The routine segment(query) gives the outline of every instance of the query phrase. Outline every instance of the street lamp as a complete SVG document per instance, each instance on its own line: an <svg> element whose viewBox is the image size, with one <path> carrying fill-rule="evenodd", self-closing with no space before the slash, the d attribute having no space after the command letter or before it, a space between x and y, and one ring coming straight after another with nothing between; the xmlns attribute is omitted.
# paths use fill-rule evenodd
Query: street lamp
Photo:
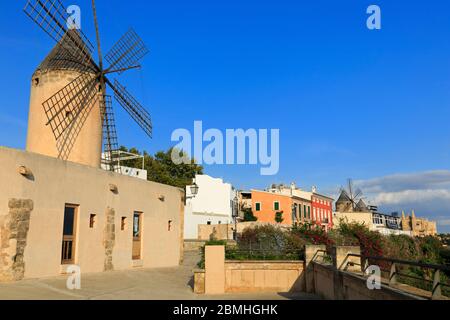
<svg viewBox="0 0 450 320"><path fill-rule="evenodd" d="M187 192L187 186L185 189L185 198L184 196L185 203L185 207L187 203L187 199L192 199L196 197L198 193L199 189L199 187L194 181L194 184L190 186L190 194L188 197Z"/></svg>
<svg viewBox="0 0 450 320"><path fill-rule="evenodd" d="M196 196L197 195L199 190L199 186L195 183L194 184L190 186L192 198Z"/></svg>
<svg viewBox="0 0 450 320"><path fill-rule="evenodd" d="M233 208L233 215L232 213L234 220L234 230L233 237L236 242L237 240L237 226L239 215L239 198L237 192L234 199Z"/></svg>

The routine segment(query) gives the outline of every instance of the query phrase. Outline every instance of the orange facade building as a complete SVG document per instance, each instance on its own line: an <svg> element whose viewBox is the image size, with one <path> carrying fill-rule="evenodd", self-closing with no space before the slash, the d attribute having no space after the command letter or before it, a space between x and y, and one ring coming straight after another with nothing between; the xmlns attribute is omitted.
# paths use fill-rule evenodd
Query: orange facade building
<svg viewBox="0 0 450 320"><path fill-rule="evenodd" d="M311 220L312 216L311 201L309 200L278 193L264 191L252 190L252 208L254 216L258 218L258 222L272 223L276 223L277 213L281 213L282 220L281 224L288 226L291 226L303 222Z"/></svg>

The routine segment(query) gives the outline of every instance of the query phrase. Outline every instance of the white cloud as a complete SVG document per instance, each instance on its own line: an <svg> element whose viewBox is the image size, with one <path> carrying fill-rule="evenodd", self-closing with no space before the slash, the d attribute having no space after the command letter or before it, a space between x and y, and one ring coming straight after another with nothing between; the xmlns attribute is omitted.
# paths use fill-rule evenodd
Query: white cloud
<svg viewBox="0 0 450 320"><path fill-rule="evenodd" d="M437 221L439 229L445 232L450 232L450 171L446 170L431 171L407 174L397 174L365 180L354 181L355 183L363 192L368 202L373 205L378 205L381 211L386 212L398 212L415 210L419 216Z"/></svg>
<svg viewBox="0 0 450 320"><path fill-rule="evenodd" d="M356 184L367 193L392 192L397 192L407 190L417 190L440 189L450 190L450 171L446 170L436 170L434 171L430 171L418 173L404 174L398 174L366 180L355 181Z"/></svg>
<svg viewBox="0 0 450 320"><path fill-rule="evenodd" d="M443 220L438 220L438 225L445 227L450 227L450 219L441 219Z"/></svg>
<svg viewBox="0 0 450 320"><path fill-rule="evenodd" d="M406 190L398 192L382 192L377 194L374 198L374 202L380 205L387 205L407 203L416 203L432 201L450 201L450 190L441 189L441 190L430 189L426 190Z"/></svg>

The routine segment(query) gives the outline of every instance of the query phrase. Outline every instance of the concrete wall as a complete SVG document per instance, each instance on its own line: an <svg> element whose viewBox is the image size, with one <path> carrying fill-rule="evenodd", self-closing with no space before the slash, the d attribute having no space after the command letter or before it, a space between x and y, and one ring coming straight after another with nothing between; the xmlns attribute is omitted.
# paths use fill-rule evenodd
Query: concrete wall
<svg viewBox="0 0 450 320"><path fill-rule="evenodd" d="M266 292L299 292L304 291L304 284L303 273L304 265L303 261L225 261L225 292L231 293Z"/></svg>
<svg viewBox="0 0 450 320"><path fill-rule="evenodd" d="M374 228L373 224L372 213L368 212L334 212L333 215L333 219L334 227L338 227L342 219L345 222L351 223L354 222L358 223L362 223L370 229L372 230Z"/></svg>
<svg viewBox="0 0 450 320"><path fill-rule="evenodd" d="M168 186L128 177L94 168L26 152L0 147L0 238L5 238L9 230L11 217L18 213L26 215L25 208L11 208L11 199L24 199L33 203L26 208L31 207L29 226L24 225L22 231L26 232L26 243L23 249L24 277L31 278L53 276L61 273L61 252L65 203L78 205L77 234L75 261L80 266L83 273L104 272L106 263L110 258L114 270L123 270L138 266L149 268L175 266L179 264L182 252L182 190ZM132 223L134 211L143 213L142 261L132 262ZM0 246L0 256L7 260L12 259L14 254L11 249ZM19 166L26 166L32 174L25 177L18 173ZM95 227L90 229L89 222L91 213L96 215ZM126 229L121 231L121 217L126 217ZM117 193L110 191L110 185L116 185L118 189ZM6 267L0 258L0 269ZM114 232L114 236L108 230ZM171 227L169 231L169 220Z"/></svg>
<svg viewBox="0 0 450 320"><path fill-rule="evenodd" d="M307 292L316 294L325 299L332 300L420 300L420 298L385 285L382 285L380 290L370 290L367 285L367 279L362 275L361 268L361 262L359 257L348 257L349 253L360 255L360 248L347 246L337 247L333 247L332 258L332 264L325 263L321 256L325 247L323 246L306 246L306 266L307 270L305 277Z"/></svg>
<svg viewBox="0 0 450 320"><path fill-rule="evenodd" d="M336 270L333 266L321 265L323 264L313 262L314 270L314 277L315 293L326 299L333 300L423 300L420 298L384 285L383 284L381 290L369 290L367 287L367 280L361 276L347 272Z"/></svg>
<svg viewBox="0 0 450 320"><path fill-rule="evenodd" d="M195 181L199 187L198 193L194 198L189 198L190 194L190 189L188 185L187 190L187 194L188 198L185 213L185 218L184 235L185 239L198 239L198 225L210 224L214 225L219 224L229 224L233 223L231 200L234 200L232 184L224 183L222 179L216 179L206 175L197 175Z"/></svg>
<svg viewBox="0 0 450 320"><path fill-rule="evenodd" d="M196 293L216 294L231 293L266 292L299 292L305 290L304 271L304 261L225 261L225 246L205 246L205 271L198 270L194 271L195 284L194 289Z"/></svg>
<svg viewBox="0 0 450 320"><path fill-rule="evenodd" d="M233 224L221 224L219 225L198 225L198 240L199 240L209 241L213 235L216 240L232 240L234 235L234 231L235 225Z"/></svg>

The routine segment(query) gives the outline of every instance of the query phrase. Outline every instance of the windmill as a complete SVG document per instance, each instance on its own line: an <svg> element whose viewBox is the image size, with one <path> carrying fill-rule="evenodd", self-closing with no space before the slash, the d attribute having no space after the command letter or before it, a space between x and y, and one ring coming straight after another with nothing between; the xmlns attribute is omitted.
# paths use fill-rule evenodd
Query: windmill
<svg viewBox="0 0 450 320"><path fill-rule="evenodd" d="M363 212L367 211L367 207L365 203L364 203L362 191L358 188L355 188L352 179L348 179L346 187L341 187L340 192L340 196L336 203L337 211L342 212Z"/></svg>
<svg viewBox="0 0 450 320"><path fill-rule="evenodd" d="M39 134L47 134L49 126L56 142L54 150L41 152L66 160L70 157L80 132L86 131L87 138L83 138L83 146L76 150L80 159L86 158L83 152L93 153L90 158L98 158L100 164L102 144L106 158L107 169L117 172L116 161L118 146L115 122L111 96L107 92L108 87L112 90L115 99L151 139L152 135L152 124L149 112L135 99L117 79L113 81L107 77L112 74L121 74L127 70L140 68L139 62L149 52L142 40L132 28L126 32L104 57L109 64L105 69L101 46L101 42L95 0L92 0L92 5L96 35L98 63L92 58L94 47L84 33L73 25L68 24L70 18L61 0L28 0L24 12L44 31L56 42L56 46L40 67L43 70L65 70L71 73L65 77L71 80L57 88L57 92L45 97L43 103L37 98L51 91L49 86L31 94L33 99L38 99L41 106L39 113L45 113L45 132L42 126L41 115L34 115L39 112L35 110L30 116L27 149L39 152L48 147L42 145L49 142ZM32 84L36 87L40 85L40 80L37 76ZM91 147L88 145L98 143L99 147ZM33 107L33 100L30 104L30 114ZM91 129L83 129L89 125Z"/></svg>

